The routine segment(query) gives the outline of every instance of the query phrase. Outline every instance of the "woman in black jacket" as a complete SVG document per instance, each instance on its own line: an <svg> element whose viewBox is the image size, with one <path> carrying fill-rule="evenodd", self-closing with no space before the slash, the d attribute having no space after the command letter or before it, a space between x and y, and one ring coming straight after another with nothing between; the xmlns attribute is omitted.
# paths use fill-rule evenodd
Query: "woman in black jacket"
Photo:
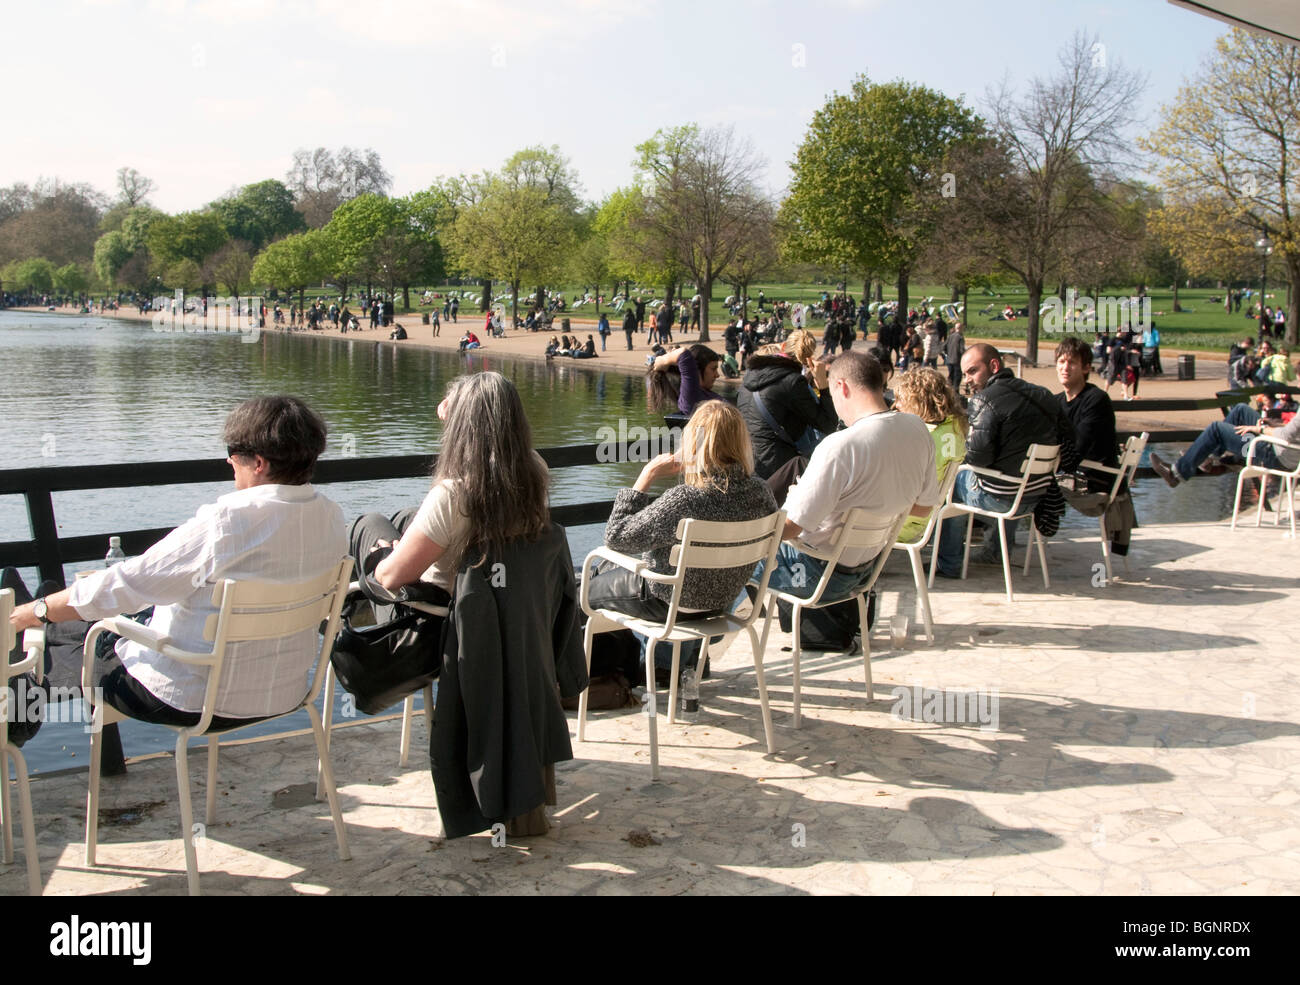
<svg viewBox="0 0 1300 985"><path fill-rule="evenodd" d="M838 420L828 388L826 363L815 362L816 339L806 331L795 331L783 343L781 354L759 355L752 357L738 393L737 405L744 418L754 446L755 474L766 479L800 453L797 444L810 426L826 434L836 429Z"/></svg>

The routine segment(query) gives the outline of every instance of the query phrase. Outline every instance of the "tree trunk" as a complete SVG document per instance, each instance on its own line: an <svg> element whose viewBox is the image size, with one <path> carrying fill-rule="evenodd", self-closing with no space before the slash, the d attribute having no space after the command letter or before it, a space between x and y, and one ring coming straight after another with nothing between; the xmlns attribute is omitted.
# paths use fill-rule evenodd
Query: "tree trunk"
<svg viewBox="0 0 1300 985"><path fill-rule="evenodd" d="M1043 293L1043 282L1039 280L1029 286L1028 323L1026 335L1026 359L1031 366L1037 364L1038 354L1038 342L1040 323L1040 310Z"/></svg>
<svg viewBox="0 0 1300 985"><path fill-rule="evenodd" d="M546 301L543 287L541 286L536 287L534 299L535 301L535 307L545 311L546 307Z"/></svg>
<svg viewBox="0 0 1300 985"><path fill-rule="evenodd" d="M959 320L965 326L969 326L968 317L968 300L969 284L963 284L961 291L961 310Z"/></svg>
<svg viewBox="0 0 1300 985"><path fill-rule="evenodd" d="M513 324L514 319L517 318L518 299L519 293L519 282L517 281L511 283L512 297L512 311L511 315Z"/></svg>
<svg viewBox="0 0 1300 985"><path fill-rule="evenodd" d="M952 291L950 301L955 304L959 299L961 295L960 285L954 284L952 287Z"/></svg>
<svg viewBox="0 0 1300 985"><path fill-rule="evenodd" d="M481 289L480 313L486 313L491 305L492 278L486 279L480 279L478 282Z"/></svg>
<svg viewBox="0 0 1300 985"><path fill-rule="evenodd" d="M1179 281L1176 277L1173 286L1172 308L1173 312L1181 312L1182 310L1179 300L1178 294L1179 290Z"/></svg>
<svg viewBox="0 0 1300 985"><path fill-rule="evenodd" d="M863 288L861 296L863 305L869 303L871 288L871 280L864 280L863 284Z"/></svg>
<svg viewBox="0 0 1300 985"><path fill-rule="evenodd" d="M898 273L898 292L899 296L895 319L895 324L906 329L908 317L908 293L910 270L903 266Z"/></svg>
<svg viewBox="0 0 1300 985"><path fill-rule="evenodd" d="M595 308L595 312L599 317L600 311L600 286L598 282L594 287Z"/></svg>
<svg viewBox="0 0 1300 985"><path fill-rule="evenodd" d="M1300 328L1300 306L1297 302L1298 292L1294 289L1300 282L1300 256L1287 258L1286 267L1289 281L1288 286L1289 304L1285 335L1285 341L1293 349L1297 345Z"/></svg>
<svg viewBox="0 0 1300 985"><path fill-rule="evenodd" d="M405 284L403 286L404 308L405 313L410 311L410 297L409 299L410 289L409 285Z"/></svg>
<svg viewBox="0 0 1300 985"><path fill-rule="evenodd" d="M702 279L700 327L699 342L704 343L710 342L709 327L709 311L712 294L713 276L710 268L705 273Z"/></svg>
<svg viewBox="0 0 1300 985"><path fill-rule="evenodd" d="M883 303L883 280L877 279L875 282L875 301L878 303Z"/></svg>
<svg viewBox="0 0 1300 985"><path fill-rule="evenodd" d="M742 319L748 323L748 315L747 310L748 306L747 289L748 285L743 283L737 285L737 292L736 296L741 299L742 305Z"/></svg>

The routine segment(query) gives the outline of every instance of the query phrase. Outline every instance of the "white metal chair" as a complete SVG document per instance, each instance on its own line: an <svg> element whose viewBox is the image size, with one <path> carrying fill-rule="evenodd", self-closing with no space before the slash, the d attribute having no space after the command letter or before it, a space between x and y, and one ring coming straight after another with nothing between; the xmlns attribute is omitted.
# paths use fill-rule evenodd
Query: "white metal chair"
<svg viewBox="0 0 1300 985"><path fill-rule="evenodd" d="M1055 474L1059 464L1059 445L1034 444L1029 447L1019 475L1013 476L963 463L958 469L958 473L967 471L999 480L1006 485L1017 484L1017 489L1007 510L1002 512L986 510L970 504L949 502L943 510L934 537L934 549L929 576L929 587L933 588L940 548L943 518L967 515L967 526L961 578L965 579L968 572L971 536L975 517L980 516L997 522L1001 559L1008 602L1014 601L1012 589L1011 566L1006 537L1006 523L1025 517L1030 517L1030 539L1026 549L1024 573L1028 572L1033 548L1037 545L1044 585L1051 587L1046 564L1045 543L1032 520L1033 507L1022 505L1026 489L1031 481L1046 474Z"/></svg>
<svg viewBox="0 0 1300 985"><path fill-rule="evenodd" d="M3 772L0 787L0 823L3 827L3 861L7 864L14 862L14 817L9 778L9 763L14 762L29 890L30 895L41 895L42 887L27 768L22 752L8 742L8 727L11 711L10 702L15 696L11 690L10 680L34 670L38 681L43 677L43 632L29 629L23 640L27 656L16 664L9 664L9 654L16 642L16 635L10 624L9 618L14 608L14 593L11 589L0 590L0 640L5 666L4 679L0 688L0 768Z"/></svg>
<svg viewBox="0 0 1300 985"><path fill-rule="evenodd" d="M219 695L219 688L229 643L284 637L323 626L323 635L309 689L297 706L269 718L279 718L305 708L311 721L341 860L351 859L321 720L314 703L322 689L352 566L351 558L344 558L325 573L296 583L222 581L214 587L213 600L219 611L208 619L204 636L214 644L210 653L183 651L155 630L122 616L101 620L93 625L84 644L83 691L92 694L95 645L100 634L108 630L188 665L209 668L201 718L195 726L178 728L175 755L189 894L199 896L199 877L195 847L187 752L190 737L208 736L206 823L210 828L215 818L219 733L208 733ZM97 832L102 726L127 717L102 703L95 710L86 823L86 864L96 865Z"/></svg>
<svg viewBox="0 0 1300 985"><path fill-rule="evenodd" d="M1105 511L1131 482L1149 438L1149 432L1144 432L1139 436L1129 436L1120 454L1117 467L1110 467L1092 460L1082 460L1079 467L1114 475L1115 479L1105 499L1098 505L1104 510L1098 518L1100 533L1100 537L1108 585L1113 579L1110 539L1107 533Z"/></svg>
<svg viewBox="0 0 1300 985"><path fill-rule="evenodd" d="M910 542L896 541L891 549L905 551L908 555L912 570L918 601L921 607L927 642L934 642L932 614L926 577L921 553L938 527L940 516L951 494L958 472L958 463L952 462L948 468L941 483L939 501L931 512L921 535L917 540Z"/></svg>
<svg viewBox="0 0 1300 985"><path fill-rule="evenodd" d="M1255 527L1261 526L1263 510L1266 499L1266 489L1270 476L1281 479L1282 487L1279 491L1278 507L1274 514L1274 526L1280 525L1281 507L1281 496L1284 491L1288 499L1290 518L1290 535L1293 539L1296 534L1295 496L1295 483L1300 474L1300 463L1293 469L1271 468L1255 462L1256 450L1261 443L1271 444L1277 449L1285 449L1300 453L1300 446L1287 443L1272 435L1260 435L1253 438L1247 447L1246 465L1239 474L1235 497L1231 530L1235 529L1245 482L1250 477L1260 477L1259 503L1256 513Z"/></svg>
<svg viewBox="0 0 1300 985"><path fill-rule="evenodd" d="M775 752L763 663L766 632L761 641L753 626L764 596L785 522L785 513L781 511L752 521L726 522L685 519L679 522L676 532L679 543L673 546L669 559L676 569L672 575L650 571L645 561L600 546L589 553L584 561L580 602L587 619L584 642L587 665L590 671L593 637L597 634L626 628L646 637L646 694L652 779L659 779L656 693L653 655L656 644L661 641L672 643L673 654L668 701L669 725L675 722L681 642L702 641L696 668L697 683L708 658L710 637L747 631L750 635L767 751ZM729 614L700 618L679 611L682 589L687 572L692 569L753 567L763 561L764 569L756 599L746 616ZM605 559L652 582L672 586L673 593L664 623L645 620L607 609L593 610L589 601L590 571L595 559ZM588 691L584 689L579 698L578 740L585 741Z"/></svg>
<svg viewBox="0 0 1300 985"><path fill-rule="evenodd" d="M873 696L870 660L870 633L868 627L867 598L889 557L899 531L910 513L883 515L856 508L848 514L832 548L824 554L816 554L801 544L799 550L827 562L822 574L809 596L801 596L782 590L767 587L767 610L762 644L765 648L778 599L792 605L793 727L798 728L801 722L801 614L804 609L816 609L854 599L857 603L861 634L866 693L869 702ZM846 549L863 550L878 550L869 578L863 586L846 598L822 599L837 564Z"/></svg>
<svg viewBox="0 0 1300 985"><path fill-rule="evenodd" d="M415 693L404 698L402 723L399 742L399 767L408 767L412 729L415 713ZM323 720L327 749L331 738L333 722L334 694L336 680L332 665L327 668L324 687ZM446 618L449 611L447 607L424 602L408 601L400 604L430 615ZM424 713L428 734L432 732L434 704L433 684L423 687ZM318 767L316 800L324 799L323 771ZM348 588L348 595L361 590L358 582L352 582Z"/></svg>

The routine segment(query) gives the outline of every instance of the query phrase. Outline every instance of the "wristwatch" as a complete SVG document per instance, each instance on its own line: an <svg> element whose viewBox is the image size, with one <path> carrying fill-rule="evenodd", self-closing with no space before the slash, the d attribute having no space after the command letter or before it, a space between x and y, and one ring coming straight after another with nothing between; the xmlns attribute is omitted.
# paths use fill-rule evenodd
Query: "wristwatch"
<svg viewBox="0 0 1300 985"><path fill-rule="evenodd" d="M35 601L33 612L37 619L44 625L48 625L52 622L48 617L48 606L45 598L43 597Z"/></svg>

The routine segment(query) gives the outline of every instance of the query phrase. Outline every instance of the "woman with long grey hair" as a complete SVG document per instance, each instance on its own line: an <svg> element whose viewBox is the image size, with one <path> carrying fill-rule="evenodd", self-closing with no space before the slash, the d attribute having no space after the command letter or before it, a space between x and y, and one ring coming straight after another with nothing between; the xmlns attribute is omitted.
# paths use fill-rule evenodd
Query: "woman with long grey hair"
<svg viewBox="0 0 1300 985"><path fill-rule="evenodd" d="M478 565L491 553L515 538L534 539L549 529L548 469L532 447L531 429L515 386L498 372L483 372L454 379L437 413L446 425L430 492L418 508L409 507L388 518L376 513L362 516L353 525L350 541L359 569L374 549L394 548L373 570L372 580L390 593L415 582L430 583L449 597L457 572L465 564Z"/></svg>

